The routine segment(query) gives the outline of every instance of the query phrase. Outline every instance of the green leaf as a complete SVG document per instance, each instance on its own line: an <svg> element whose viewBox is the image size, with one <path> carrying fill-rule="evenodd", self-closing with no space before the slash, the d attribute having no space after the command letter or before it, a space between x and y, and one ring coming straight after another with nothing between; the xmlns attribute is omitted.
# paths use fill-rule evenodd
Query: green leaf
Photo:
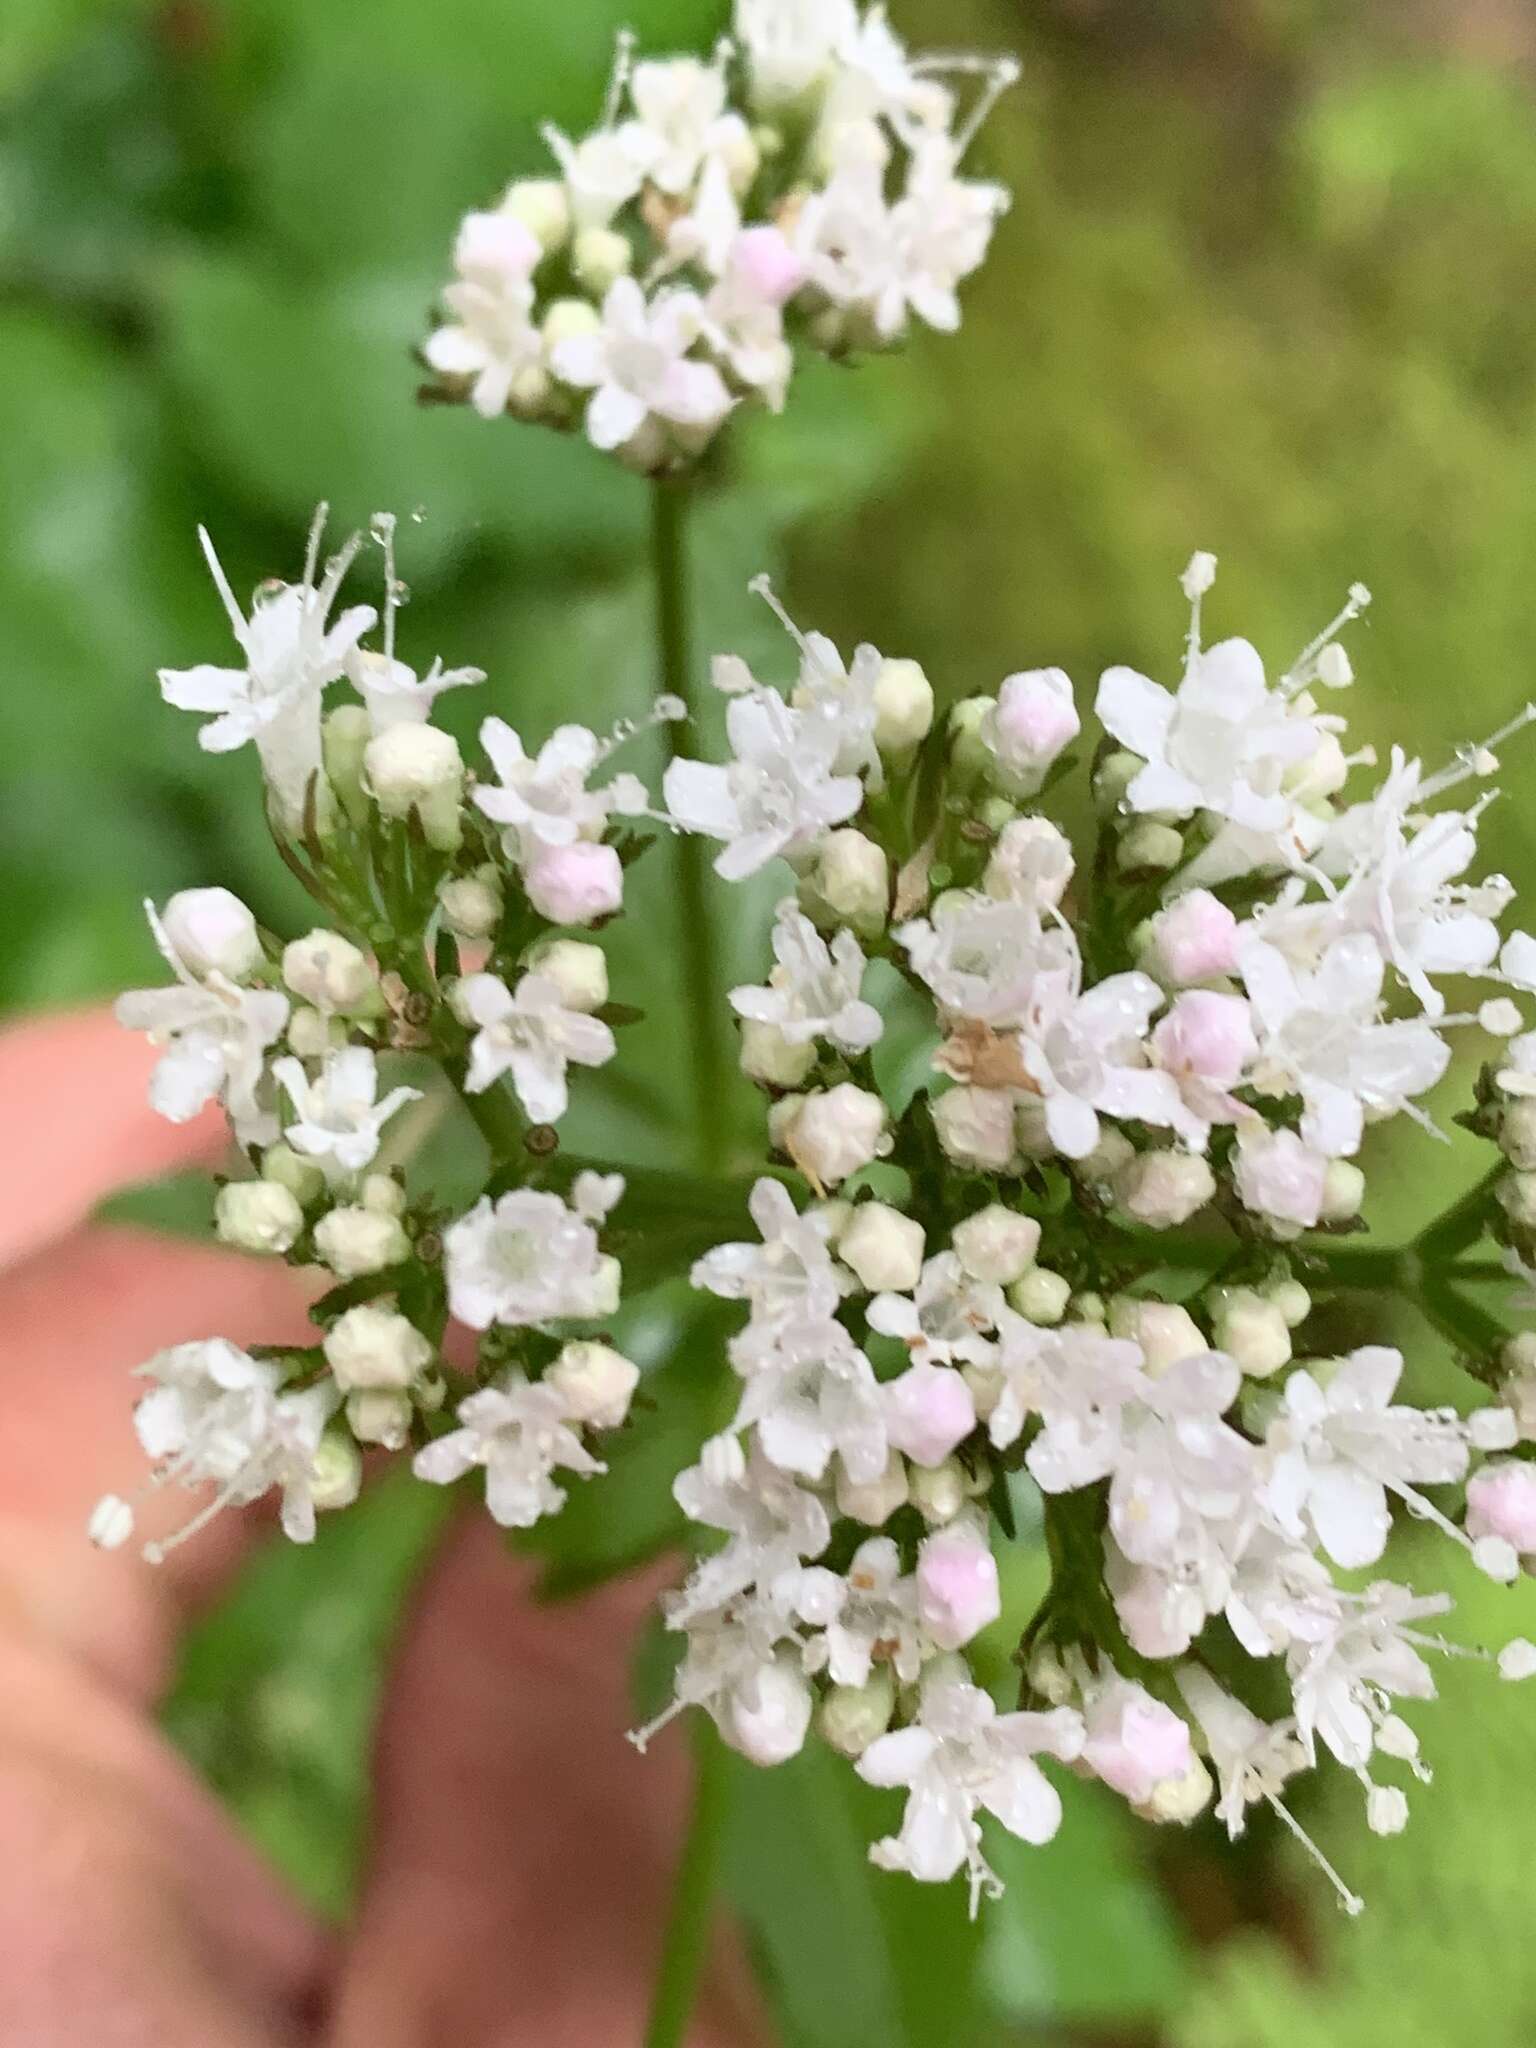
<svg viewBox="0 0 1536 2048"><path fill-rule="evenodd" d="M881 1013L885 1029L870 1055L877 1087L893 1117L901 1117L916 1096L935 1078L931 1060L941 1040L932 1004L889 962L876 960L869 969L864 993Z"/></svg>
<svg viewBox="0 0 1536 2048"><path fill-rule="evenodd" d="M94 1222L143 1229L159 1234L207 1243L212 1236L216 1185L212 1175L194 1170L174 1174L118 1190L96 1208Z"/></svg>
<svg viewBox="0 0 1536 2048"><path fill-rule="evenodd" d="M368 1815L371 1735L386 1663L410 1590L434 1547L453 1502L448 1490L424 1486L399 1473L372 1487L346 1514L321 1518L316 1543L310 1549L275 1542L257 1555L220 1609L185 1639L176 1683L162 1713L168 1733L209 1779L239 1821L314 1908L338 1919L354 1897Z"/></svg>

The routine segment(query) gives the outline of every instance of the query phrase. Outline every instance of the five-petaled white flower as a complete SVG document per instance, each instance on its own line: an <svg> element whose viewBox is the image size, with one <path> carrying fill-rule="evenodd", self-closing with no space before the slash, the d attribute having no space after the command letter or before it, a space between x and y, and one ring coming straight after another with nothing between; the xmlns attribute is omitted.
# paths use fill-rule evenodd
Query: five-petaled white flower
<svg viewBox="0 0 1536 2048"><path fill-rule="evenodd" d="M485 1196L445 1234L449 1305L455 1317L472 1329L487 1330L495 1323L517 1328L610 1313L610 1284L594 1224L603 1212L582 1185L596 1176L578 1178L571 1207L551 1192L516 1188L494 1201ZM609 1207L624 1185L619 1179L616 1194L608 1183L603 1198Z"/></svg>
<svg viewBox="0 0 1536 2048"><path fill-rule="evenodd" d="M499 785L479 785L474 792L475 805L488 817L507 828L504 845L511 858L530 859L540 847L561 847L601 836L614 801L610 792L590 790L588 783L603 757L597 735L579 724L559 727L535 757L529 757L518 734L503 720L493 717L482 723L480 740L499 778Z"/></svg>
<svg viewBox="0 0 1536 2048"><path fill-rule="evenodd" d="M827 722L788 707L773 692L765 691L734 698L726 718L734 760L725 767L689 760L674 761L666 772L664 788L669 813L682 828L728 842L714 864L723 879L736 881L755 873L776 857L802 851L854 815L864 799L859 777L835 772L840 738Z"/></svg>
<svg viewBox="0 0 1536 2048"><path fill-rule="evenodd" d="M374 735L396 725L428 722L438 697L451 689L475 685L485 681L485 672L475 666L445 670L439 658L423 676L401 661L364 649L353 649L347 660L347 676L364 700Z"/></svg>
<svg viewBox="0 0 1536 2048"><path fill-rule="evenodd" d="M599 1018L567 1008L558 982L535 971L524 975L513 992L497 977L484 972L463 978L454 991L454 1007L464 1021L477 1027L472 1043L466 1087L471 1094L483 1092L508 1073L524 1111L536 1124L556 1124L568 1105L567 1064L599 1067L614 1057L617 1048L611 1028Z"/></svg>
<svg viewBox="0 0 1536 2048"><path fill-rule="evenodd" d="M317 1079L310 1080L300 1060L289 1056L273 1063L273 1073L292 1103L297 1120L285 1129L285 1136L295 1150L322 1163L328 1170L342 1175L362 1172L377 1155L384 1125L407 1103L422 1099L421 1089L399 1085L380 1099L377 1059L367 1047L347 1047L326 1056Z"/></svg>
<svg viewBox="0 0 1536 2048"><path fill-rule="evenodd" d="M879 1039L883 1026L878 1010L859 996L867 960L852 932L840 929L829 945L791 897L779 905L772 941L776 963L768 986L734 989L730 999L739 1016L775 1026L792 1044L823 1038L849 1056L865 1052Z"/></svg>
<svg viewBox="0 0 1536 2048"><path fill-rule="evenodd" d="M638 281L626 276L615 281L604 300L602 325L594 334L569 337L555 347L552 358L555 373L570 385L593 393L586 412L587 435L596 448L610 452L632 443L652 420L704 438L714 433L735 403L717 367L690 355L704 331L704 310L695 292L680 288L663 288L650 303Z"/></svg>
<svg viewBox="0 0 1536 2048"><path fill-rule="evenodd" d="M566 1495L550 1476L559 1468L589 1478L607 1470L587 1449L564 1403L554 1388L541 1382L530 1382L522 1372L509 1372L499 1383L470 1395L457 1409L458 1427L418 1451L411 1466L417 1477L434 1484L451 1484L478 1466L485 1469L486 1503L491 1516L501 1527L526 1529L562 1508Z"/></svg>

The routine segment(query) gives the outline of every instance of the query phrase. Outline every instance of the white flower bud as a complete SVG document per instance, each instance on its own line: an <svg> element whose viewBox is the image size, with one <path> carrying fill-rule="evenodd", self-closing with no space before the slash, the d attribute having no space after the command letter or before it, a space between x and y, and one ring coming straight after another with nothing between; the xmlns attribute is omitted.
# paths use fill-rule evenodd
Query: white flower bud
<svg viewBox="0 0 1536 2048"><path fill-rule="evenodd" d="M1220 1290L1213 1306L1213 1336L1217 1349L1229 1355L1249 1378L1266 1378L1291 1361L1292 1353L1291 1335L1282 1311L1272 1302L1248 1287Z"/></svg>
<svg viewBox="0 0 1536 2048"><path fill-rule="evenodd" d="M879 1097L848 1082L829 1090L812 1092L803 1098L783 1138L784 1150L819 1190L834 1187L869 1164L888 1147L885 1108Z"/></svg>
<svg viewBox="0 0 1536 2048"><path fill-rule="evenodd" d="M1509 1105L1502 1117L1499 1134L1500 1149L1517 1169L1527 1172L1536 1171L1536 1098L1522 1098Z"/></svg>
<svg viewBox="0 0 1536 2048"><path fill-rule="evenodd" d="M1001 687L995 712L985 728L995 747L1003 778L1026 795L1039 790L1050 768L1082 730L1070 680L1061 669L1052 668L1011 675Z"/></svg>
<svg viewBox="0 0 1536 2048"><path fill-rule="evenodd" d="M830 1247L835 1248L843 1232L852 1220L855 1206L852 1201L840 1198L832 1198L813 1204L808 1213L823 1220L826 1231L826 1241Z"/></svg>
<svg viewBox="0 0 1536 2048"><path fill-rule="evenodd" d="M841 1515L872 1528L879 1528L900 1508L907 1504L909 1497L908 1469L899 1453L891 1452L884 1471L874 1482L853 1482L839 1461L836 1484L836 1504Z"/></svg>
<svg viewBox="0 0 1536 2048"><path fill-rule="evenodd" d="M846 1758L856 1758L889 1728L895 1705L895 1684L888 1667L877 1667L863 1686L833 1686L822 1702L817 1715L817 1730L830 1748Z"/></svg>
<svg viewBox="0 0 1536 2048"><path fill-rule="evenodd" d="M1502 1177L1495 1190L1497 1200L1513 1224L1524 1230L1536 1229L1536 1174L1518 1171Z"/></svg>
<svg viewBox="0 0 1536 2048"><path fill-rule="evenodd" d="M216 973L238 983L258 968L264 956L253 913L229 890L215 887L180 891L171 897L160 916L168 940L189 971L200 979Z"/></svg>
<svg viewBox="0 0 1536 2048"><path fill-rule="evenodd" d="M1088 1188L1104 1191L1110 1190L1117 1177L1136 1157L1135 1147L1123 1133L1109 1125L1103 1125L1098 1143L1091 1153L1074 1163L1074 1169Z"/></svg>
<svg viewBox="0 0 1536 2048"><path fill-rule="evenodd" d="M363 1207L346 1206L333 1209L315 1227L315 1245L320 1257L340 1281L344 1281L384 1271L410 1257L410 1241L398 1220L393 1216L377 1214Z"/></svg>
<svg viewBox="0 0 1536 2048"><path fill-rule="evenodd" d="M1115 814L1121 811L1131 785L1137 778L1146 764L1140 757L1124 749L1115 749L1100 762L1093 779L1093 793L1096 803L1102 812Z"/></svg>
<svg viewBox="0 0 1536 2048"><path fill-rule="evenodd" d="M904 754L916 747L931 730L934 714L934 691L920 664L910 660L887 660L883 664L873 692L876 746L884 753Z"/></svg>
<svg viewBox="0 0 1536 2048"><path fill-rule="evenodd" d="M1183 859L1184 847L1183 836L1175 827L1150 818L1139 820L1120 836L1115 851L1116 870L1122 874L1158 874L1172 872Z"/></svg>
<svg viewBox="0 0 1536 2048"><path fill-rule="evenodd" d="M362 781L364 756L372 731L372 719L364 705L350 703L339 706L326 715L322 728L322 753L326 779L349 814L359 821L366 816L367 800Z"/></svg>
<svg viewBox="0 0 1536 2048"><path fill-rule="evenodd" d="M938 1097L931 1106L935 1129L946 1156L958 1165L991 1172L1006 1172L1017 1164L1019 1155L1013 1097L1007 1090L961 1085Z"/></svg>
<svg viewBox="0 0 1536 2048"><path fill-rule="evenodd" d="M994 1203L959 1223L952 1233L952 1246L965 1272L978 1281L1006 1286L1020 1279L1035 1262L1041 1238L1041 1224L1035 1219Z"/></svg>
<svg viewBox="0 0 1536 2048"><path fill-rule="evenodd" d="M915 1287L921 1275L925 1246L925 1234L921 1223L876 1200L857 1207L838 1244L838 1255L870 1293L905 1292Z"/></svg>
<svg viewBox="0 0 1536 2048"><path fill-rule="evenodd" d="M1211 1349L1208 1341L1188 1311L1180 1305L1118 1296L1108 1305L1108 1328L1112 1337L1138 1343L1144 1355L1147 1370L1155 1377L1174 1365Z"/></svg>
<svg viewBox="0 0 1536 2048"><path fill-rule="evenodd" d="M1136 1220L1155 1230L1174 1228L1188 1221L1210 1202L1216 1191L1215 1177L1207 1161L1199 1155L1172 1150L1158 1150L1141 1154L1123 1169L1115 1180L1115 1194L1121 1206Z"/></svg>
<svg viewBox="0 0 1536 2048"><path fill-rule="evenodd" d="M804 1743L813 1708L813 1696L804 1675L788 1653L781 1653L777 1659L729 1696L719 1730L727 1743L760 1767L775 1767L798 1754Z"/></svg>
<svg viewBox="0 0 1536 2048"><path fill-rule="evenodd" d="M1189 1825L1203 1813L1212 1798L1213 1785L1209 1772L1199 1758L1193 1758L1183 1775L1162 1779L1154 1786L1150 1796L1136 1811L1156 1824Z"/></svg>
<svg viewBox="0 0 1536 2048"><path fill-rule="evenodd" d="M415 813L430 844L443 852L456 850L462 836L461 810L464 770L458 744L450 734L428 724L404 723L386 729L371 740L365 754L365 781L384 816L403 820Z"/></svg>
<svg viewBox="0 0 1536 2048"><path fill-rule="evenodd" d="M283 956L283 978L292 993L324 1015L355 1010L369 1000L377 987L373 965L365 954L352 942L336 932L316 930L286 946Z"/></svg>
<svg viewBox="0 0 1536 2048"><path fill-rule="evenodd" d="M408 1205L406 1189L398 1178L388 1173L373 1173L366 1176L361 1187L359 1198L362 1207L377 1215L399 1217L403 1216Z"/></svg>
<svg viewBox="0 0 1536 2048"><path fill-rule="evenodd" d="M286 1031L287 1043L291 1051L301 1059L322 1059L330 1052L346 1046L348 1036L346 1024L339 1018L331 1017L307 1005L297 1005L291 1010Z"/></svg>
<svg viewBox="0 0 1536 2048"><path fill-rule="evenodd" d="M568 191L562 178L521 179L510 186L501 203L501 210L526 227L547 253L553 253L564 246L571 233L572 213Z"/></svg>
<svg viewBox="0 0 1536 2048"><path fill-rule="evenodd" d="M1316 680L1325 688L1340 689L1348 687L1354 680L1354 673L1348 653L1340 643L1332 642L1322 649L1315 663Z"/></svg>
<svg viewBox="0 0 1536 2048"><path fill-rule="evenodd" d="M977 1420L982 1423L989 1419L1001 1398L1006 1382L1000 1368L993 1365L968 1364L961 1368L961 1376L970 1392Z"/></svg>
<svg viewBox="0 0 1536 2048"><path fill-rule="evenodd" d="M597 1341L573 1341L565 1345L544 1379L561 1397L572 1419L599 1429L616 1429L624 1423L641 1376L638 1367L612 1347Z"/></svg>
<svg viewBox="0 0 1536 2048"><path fill-rule="evenodd" d="M358 1443L378 1446L393 1451L401 1449L409 1441L413 1414L412 1402L406 1394L386 1389L356 1390L347 1397L345 1411L348 1425Z"/></svg>
<svg viewBox="0 0 1536 2048"><path fill-rule="evenodd" d="M438 891L445 921L456 935L471 940L483 940L491 937L499 925L503 908L503 894L494 870L482 868L470 876L451 878L443 882Z"/></svg>
<svg viewBox="0 0 1536 2048"><path fill-rule="evenodd" d="M1314 808L1324 804L1344 787L1349 777L1350 765L1338 735L1325 731L1311 753L1288 768L1282 779L1283 790L1299 804Z"/></svg>
<svg viewBox="0 0 1536 2048"><path fill-rule="evenodd" d="M540 975L554 982L566 1009L590 1015L602 1008L609 1000L609 979L607 959L601 948L589 942L568 938L553 938L539 945L529 957L528 966Z"/></svg>
<svg viewBox="0 0 1536 2048"><path fill-rule="evenodd" d="M956 1459L950 1459L935 1467L913 1467L908 1478L911 1503L930 1527L941 1527L953 1521L966 1505L969 1496L965 1470Z"/></svg>
<svg viewBox="0 0 1536 2048"><path fill-rule="evenodd" d="M312 1161L301 1156L285 1143L280 1142L268 1148L262 1156L261 1171L263 1180L287 1189L301 1205L306 1206L315 1201L326 1191L327 1183L323 1170Z"/></svg>
<svg viewBox="0 0 1536 2048"><path fill-rule="evenodd" d="M585 299L567 298L553 302L544 318L541 330L547 351L552 351L565 341L584 339L600 331L602 324L601 316L595 307Z"/></svg>
<svg viewBox="0 0 1536 2048"><path fill-rule="evenodd" d="M796 1089L807 1080L817 1064L817 1049L813 1041L793 1043L776 1024L743 1019L740 1025L740 1067L747 1078L766 1086L781 1089Z"/></svg>
<svg viewBox="0 0 1536 2048"><path fill-rule="evenodd" d="M88 1536L94 1546L104 1551L114 1551L121 1548L132 1536L135 1524L134 1514L129 1504L117 1495L109 1494L98 1501L89 1519Z"/></svg>
<svg viewBox="0 0 1536 2048"><path fill-rule="evenodd" d="M1289 1329L1294 1330L1304 1324L1312 1312L1312 1298L1306 1287L1294 1278L1288 1276L1270 1282L1260 1292L1278 1309Z"/></svg>
<svg viewBox="0 0 1536 2048"><path fill-rule="evenodd" d="M852 827L832 832L823 843L815 875L816 890L835 915L859 931L872 932L882 929L888 916L890 900L890 870L886 853L877 843Z"/></svg>
<svg viewBox="0 0 1536 2048"><path fill-rule="evenodd" d="M245 1252L272 1255L286 1253L298 1239L305 1222L300 1203L289 1189L274 1181L265 1179L229 1183L220 1190L215 1203L215 1229L220 1242Z"/></svg>
<svg viewBox="0 0 1536 2048"><path fill-rule="evenodd" d="M622 1282L622 1269L620 1261L612 1255L603 1255L598 1262L597 1271L587 1297L587 1311L593 1318L604 1318L616 1314L620 1305Z"/></svg>
<svg viewBox="0 0 1536 2048"><path fill-rule="evenodd" d="M313 1506L319 1512L331 1512L341 1510L355 1502L361 1489L362 1459L356 1444L338 1430L328 1430L322 1438L311 1466L309 1491Z"/></svg>
<svg viewBox="0 0 1536 2048"><path fill-rule="evenodd" d="M1106 1325L1110 1307L1102 1294L1093 1289L1074 1293L1068 1311L1070 1319L1083 1323Z"/></svg>
<svg viewBox="0 0 1536 2048"><path fill-rule="evenodd" d="M1037 1267L1027 1273L1008 1290L1008 1299L1018 1313L1037 1325L1051 1327L1061 1323L1071 1298L1071 1286L1064 1276L1046 1269Z"/></svg>
<svg viewBox="0 0 1536 2048"><path fill-rule="evenodd" d="M1363 1170L1349 1161L1333 1160L1328 1163L1324 1176L1320 1220L1329 1223L1351 1222L1361 1212L1366 1190L1366 1178Z"/></svg>
<svg viewBox="0 0 1536 2048"><path fill-rule="evenodd" d="M578 281L597 298L605 297L611 285L633 269L633 252L627 238L613 230L594 227L583 230L577 237L573 251L573 270Z"/></svg>
<svg viewBox="0 0 1536 2048"><path fill-rule="evenodd" d="M1034 816L1015 819L1001 829L986 868L983 883L984 891L995 899L1017 901L1043 908L1059 906L1076 867L1070 842L1052 821Z"/></svg>
<svg viewBox="0 0 1536 2048"><path fill-rule="evenodd" d="M322 1348L335 1379L343 1389L404 1389L433 1361L433 1347L404 1315L368 1302L343 1313L327 1334Z"/></svg>

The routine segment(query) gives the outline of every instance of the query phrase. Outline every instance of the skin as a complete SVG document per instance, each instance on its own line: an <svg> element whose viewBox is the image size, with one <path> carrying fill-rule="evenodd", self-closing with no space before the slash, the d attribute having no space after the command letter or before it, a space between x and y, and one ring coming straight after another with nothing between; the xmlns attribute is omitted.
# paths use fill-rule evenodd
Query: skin
<svg viewBox="0 0 1536 2048"><path fill-rule="evenodd" d="M85 1518L99 1493L135 1487L144 1463L131 1429L132 1366L165 1345L210 1334L281 1340L304 1330L302 1285L285 1268L88 1221L113 1186L219 1156L214 1121L174 1130L152 1117L143 1098L152 1056L98 1013L27 1024L0 1035L0 1384L0 1934L0 2048L416 2048L621 2048L639 2041L686 1797L684 1744L665 1743L643 1764L622 1739L629 1717L624 1649L655 1587L628 1582L569 1607L541 1608L485 1518L467 1519L447 1537L403 1634L377 1736L374 1838L355 1923L338 1937L313 1923L228 1824L219 1806L159 1735L152 1718L183 1628L263 1531L260 1518L227 1516L156 1571L130 1550L102 1556L85 1542ZM745 2048L761 2038L734 1957L716 1966L689 2048ZM140 1517L144 1535L186 1519L186 1495Z"/></svg>

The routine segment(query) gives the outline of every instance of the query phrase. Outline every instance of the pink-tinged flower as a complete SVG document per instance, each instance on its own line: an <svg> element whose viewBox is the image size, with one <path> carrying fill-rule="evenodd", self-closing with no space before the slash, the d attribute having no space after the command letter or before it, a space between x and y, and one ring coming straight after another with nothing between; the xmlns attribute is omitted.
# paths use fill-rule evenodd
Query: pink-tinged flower
<svg viewBox="0 0 1536 2048"><path fill-rule="evenodd" d="M1147 964L1161 978L1175 985L1188 985L1236 974L1239 923L1234 913L1209 891L1197 889L1187 892L1155 919L1152 929L1152 955Z"/></svg>
<svg viewBox="0 0 1536 2048"><path fill-rule="evenodd" d="M1001 1615L1001 1604L997 1563L980 1530L955 1525L927 1538L919 1547L916 1577L919 1616L933 1641L943 1650L958 1651Z"/></svg>
<svg viewBox="0 0 1536 2048"><path fill-rule="evenodd" d="M920 1466L931 1468L939 1466L975 1428L976 1416L972 1393L960 1373L950 1367L918 1363L883 1388L887 1430L891 1444Z"/></svg>
<svg viewBox="0 0 1536 2048"><path fill-rule="evenodd" d="M614 848L585 841L566 846L546 846L539 850L524 871L524 885L533 908L555 925L587 926L620 910L623 900L623 868L618 854Z"/></svg>

